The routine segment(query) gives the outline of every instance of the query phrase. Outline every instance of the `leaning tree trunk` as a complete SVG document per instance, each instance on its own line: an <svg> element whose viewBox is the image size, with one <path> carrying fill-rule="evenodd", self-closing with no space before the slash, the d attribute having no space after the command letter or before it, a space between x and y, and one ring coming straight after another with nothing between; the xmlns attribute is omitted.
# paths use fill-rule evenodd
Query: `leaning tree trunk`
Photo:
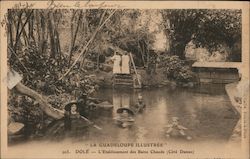
<svg viewBox="0 0 250 159"><path fill-rule="evenodd" d="M34 99L38 102L42 110L49 116L55 119L60 119L64 117L64 113L61 111L51 107L46 101L43 96L38 93L35 91L27 87L21 83L19 82L15 87L17 91Z"/></svg>

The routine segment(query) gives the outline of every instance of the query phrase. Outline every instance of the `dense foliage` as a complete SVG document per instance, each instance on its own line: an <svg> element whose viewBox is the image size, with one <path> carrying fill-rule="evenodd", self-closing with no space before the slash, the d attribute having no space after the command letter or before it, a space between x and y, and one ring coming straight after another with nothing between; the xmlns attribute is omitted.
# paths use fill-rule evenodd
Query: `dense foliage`
<svg viewBox="0 0 250 159"><path fill-rule="evenodd" d="M23 50L22 54L20 53L18 57L19 61L14 58L9 59L13 69L19 72L24 72L23 75L24 79L22 80L25 85L44 95L48 97L47 101L54 107L62 110L67 102L74 100L82 94L91 94L98 88L90 76L84 70L78 69L80 67L75 67L67 77L60 81L58 79L65 70L67 62L67 58L62 57L59 61L57 58L50 58L49 56L39 53L36 47L34 45L28 47ZM42 132L44 128L49 125L46 122L49 118L40 108L38 103L32 99L26 96L24 96L14 91L9 92L8 108L10 115L11 120L23 123L27 123L30 130L27 130L29 134ZM21 63L25 64L25 71L22 66ZM32 133L31 130L36 130Z"/></svg>
<svg viewBox="0 0 250 159"><path fill-rule="evenodd" d="M210 50L216 50L221 45L225 44L235 52L230 53L238 56L232 55L228 58L235 57L230 61L237 61L241 60L241 50L235 50L236 44L241 42L241 10L227 10L215 9L211 10L203 9L186 9L182 10L178 9L179 10L163 10L162 12L163 18L165 22L166 34L169 38L171 42L170 45L170 52L177 55L181 58L185 58L184 50L188 42L192 41L199 47L204 47Z"/></svg>
<svg viewBox="0 0 250 159"><path fill-rule="evenodd" d="M69 56L61 49L61 45L59 40L60 32L57 28L61 25L65 25L66 21L60 21L64 12L40 10L9 10L9 23L8 30L9 28L8 62L9 66L13 69L22 74L23 78L22 83L43 95L48 96L48 102L55 108L63 109L64 105L71 100L75 99L82 93L91 94L95 89L95 83L84 69L80 69L80 62L73 68L69 75L62 80L58 80L68 68ZM9 94L8 106L11 120L18 122L26 123L26 130L30 131L32 130L41 131L47 125L46 122L48 118L41 110L38 103L30 98L11 91ZM33 134L37 132L29 132Z"/></svg>
<svg viewBox="0 0 250 159"><path fill-rule="evenodd" d="M168 79L173 80L180 82L189 82L194 80L194 73L192 72L190 67L186 64L184 60L182 60L177 56L174 55L174 56L165 55L160 57L160 61L158 67L163 68L164 68L164 73L167 77Z"/></svg>
<svg viewBox="0 0 250 159"><path fill-rule="evenodd" d="M165 77L178 82L188 82L194 80L194 76L191 70L184 60L185 56L184 51L187 44L192 40L196 46L206 47L211 50L215 50L222 45L226 44L232 50L231 57L231 61L241 61L241 52L240 47L236 48L236 44L241 44L241 10L235 10L138 10L104 10L100 9L86 10L38 10L26 9L28 10L9 10L7 18L8 42L8 66L23 75L22 83L43 95L48 96L48 101L53 107L62 109L66 102L75 99L82 94L90 94L98 89L91 73L100 71L99 65L108 61L115 51L120 50L132 53L136 66L143 66L150 78L156 74L156 66L163 70ZM14 121L28 123L32 126L41 128L46 117L39 107L37 103L28 97L22 96L12 90L9 94L9 112ZM160 52L152 47L156 39L155 33L165 30L165 35L169 41L170 47L169 53L165 53L159 56ZM157 31L152 31L152 21L158 21L154 24ZM160 15L162 18L153 19ZM64 74L69 70L69 72L65 77ZM81 58L76 58L81 54Z"/></svg>

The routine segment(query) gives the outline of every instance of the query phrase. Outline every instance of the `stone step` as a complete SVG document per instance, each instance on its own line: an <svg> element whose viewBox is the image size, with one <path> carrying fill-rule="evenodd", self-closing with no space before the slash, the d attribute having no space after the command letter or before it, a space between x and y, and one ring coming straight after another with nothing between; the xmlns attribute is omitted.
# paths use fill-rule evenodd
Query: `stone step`
<svg viewBox="0 0 250 159"><path fill-rule="evenodd" d="M130 79L130 80L134 78L130 77L116 77L113 79Z"/></svg>
<svg viewBox="0 0 250 159"><path fill-rule="evenodd" d="M113 80L113 87L116 88L126 87L127 88L133 88L133 82L134 84L133 77L131 74L115 74Z"/></svg>
<svg viewBox="0 0 250 159"><path fill-rule="evenodd" d="M130 82L131 83L132 82L133 84L133 80L131 79L115 79L112 81L117 82Z"/></svg>
<svg viewBox="0 0 250 159"><path fill-rule="evenodd" d="M133 85L133 83L130 83L123 82L119 83L114 83L114 85Z"/></svg>
<svg viewBox="0 0 250 159"><path fill-rule="evenodd" d="M123 78L128 77L132 77L132 75L130 74L118 74L114 75L115 79L117 77L125 77Z"/></svg>

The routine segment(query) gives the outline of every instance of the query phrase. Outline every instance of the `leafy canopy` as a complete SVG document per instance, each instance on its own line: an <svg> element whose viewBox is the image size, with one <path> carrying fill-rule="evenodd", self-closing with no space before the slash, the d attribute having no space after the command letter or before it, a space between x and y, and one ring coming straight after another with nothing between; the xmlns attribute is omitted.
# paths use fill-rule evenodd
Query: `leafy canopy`
<svg viewBox="0 0 250 159"><path fill-rule="evenodd" d="M161 11L164 20L165 32L169 38L171 42L170 47L170 52L182 58L184 57L184 52L186 44L192 40L197 45L195 46L204 47L210 50L216 50L220 45L225 44L232 49L237 42L241 42L241 10L216 9L198 9L176 9L174 10L165 10Z"/></svg>

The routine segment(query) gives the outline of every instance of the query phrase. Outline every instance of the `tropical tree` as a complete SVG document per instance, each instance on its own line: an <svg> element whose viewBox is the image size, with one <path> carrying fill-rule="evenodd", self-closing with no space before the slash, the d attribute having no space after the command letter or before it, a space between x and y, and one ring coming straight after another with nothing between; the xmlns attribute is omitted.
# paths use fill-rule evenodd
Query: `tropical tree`
<svg viewBox="0 0 250 159"><path fill-rule="evenodd" d="M212 10L204 9L176 9L172 10L165 10L161 11L164 21L165 31L166 35L170 40L170 51L173 55L177 55L184 60L185 56L184 51L188 42L192 41L198 46L204 47L210 50L216 50L219 46L224 44L232 50L234 50L233 54L242 52L241 51L239 46L236 50L235 48L236 44L241 42L241 10L234 10L216 9ZM237 56L233 55L234 56L233 61L237 61L241 60L241 56L239 53Z"/></svg>

